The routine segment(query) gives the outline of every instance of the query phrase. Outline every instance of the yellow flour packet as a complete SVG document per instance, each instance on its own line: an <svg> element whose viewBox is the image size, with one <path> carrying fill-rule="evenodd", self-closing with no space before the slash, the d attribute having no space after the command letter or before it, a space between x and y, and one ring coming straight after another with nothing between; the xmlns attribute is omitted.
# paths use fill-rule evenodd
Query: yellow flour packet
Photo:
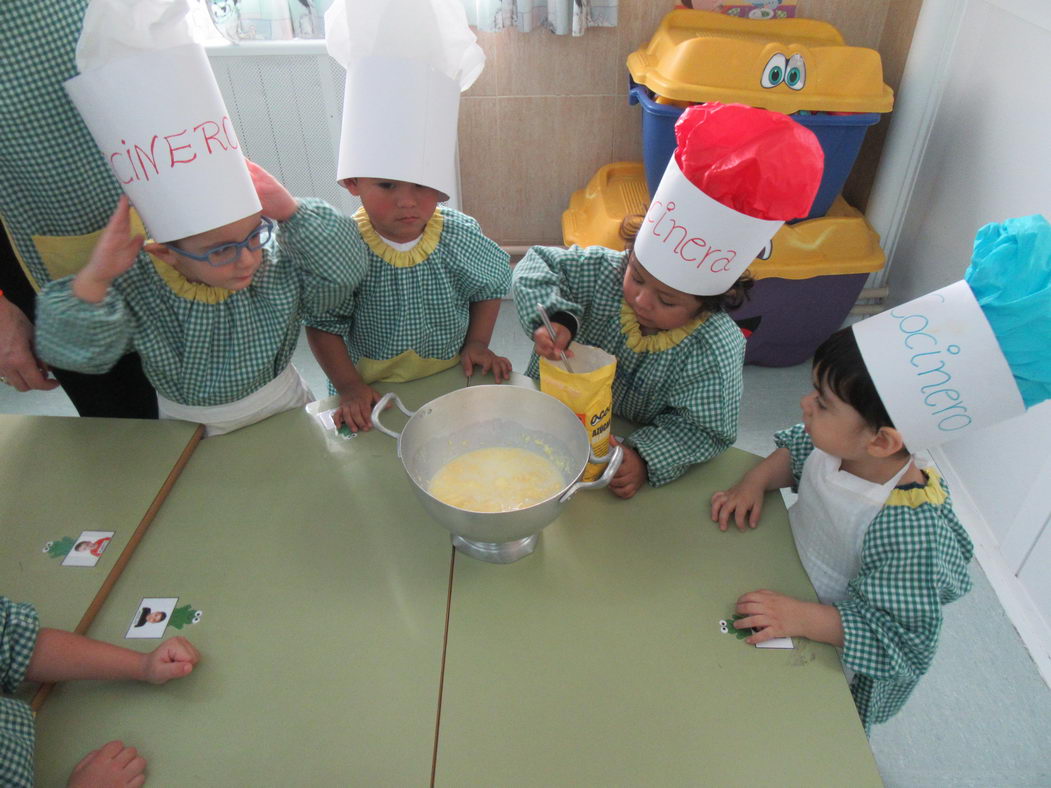
<svg viewBox="0 0 1051 788"><path fill-rule="evenodd" d="M604 457L608 453L612 416L612 385L616 370L616 357L597 347L578 344L574 342L569 345L574 355L568 360L574 372L568 372L561 361L553 362L541 357L539 363L541 391L557 398L573 411L581 421L588 433L593 455L597 457ZM588 463L583 476L584 481L596 480L605 470L604 464Z"/></svg>

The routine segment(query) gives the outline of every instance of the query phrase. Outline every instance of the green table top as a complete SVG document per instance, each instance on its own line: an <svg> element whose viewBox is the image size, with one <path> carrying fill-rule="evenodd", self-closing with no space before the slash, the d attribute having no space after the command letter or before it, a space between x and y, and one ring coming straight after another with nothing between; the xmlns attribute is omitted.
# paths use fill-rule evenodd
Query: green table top
<svg viewBox="0 0 1051 788"><path fill-rule="evenodd" d="M181 630L202 650L202 662L191 677L160 686L90 682L60 685L38 717L38 774L40 785L60 784L83 753L114 737L137 745L148 759L151 785L315 784L424 785L430 781L437 726L436 785L799 784L879 784L879 777L833 648L798 639L794 651L757 650L718 628L740 594L763 586L813 600L813 592L797 558L780 495L770 494L758 531L721 533L707 516L710 493L732 483L759 458L733 449L670 485L621 502L605 490L581 491L543 533L536 553L512 565L486 564L450 551L448 534L425 515L395 454L395 441L375 430L346 441L323 431L309 414L296 410L227 436L203 440L93 627L91 636L147 651L161 641L123 639L141 598L167 595L204 612L201 621ZM464 384L455 368L432 378L393 387L410 410ZM405 417L389 411L383 423L399 430Z"/></svg>
<svg viewBox="0 0 1051 788"><path fill-rule="evenodd" d="M193 435L196 426L182 422L0 415L0 522L3 526L3 547L0 551L0 593L12 599L34 603L44 626L71 630L75 628ZM63 558L43 552L47 541L73 540L86 531L114 531L114 536L95 566L62 566Z"/></svg>
<svg viewBox="0 0 1051 788"><path fill-rule="evenodd" d="M710 493L728 486L760 458L733 449L664 488L647 488L626 502L603 490L580 492L543 532L536 553L512 565L485 564L456 553L435 783L440 786L501 785L841 785L847 772L852 786L881 784L834 648L797 638L794 650L757 649L719 630L719 620L730 617L738 595L763 587L814 600L813 591L797 557L780 494L770 493L757 531L721 533L708 516Z"/></svg>
<svg viewBox="0 0 1051 788"><path fill-rule="evenodd" d="M136 745L149 760L150 785L424 785L430 781L451 557L449 534L427 518L411 491L393 440L375 429L348 440L324 432L311 415L298 409L239 431L202 441L89 634L147 652L161 641L123 639L142 597L175 597L203 613L200 622L166 634L185 634L202 652L202 661L191 676L160 686L90 682L58 685L38 716L37 768L40 785L59 784L85 752L115 737ZM465 383L459 368L396 388L410 410ZM398 430L406 419L394 410L383 421Z"/></svg>

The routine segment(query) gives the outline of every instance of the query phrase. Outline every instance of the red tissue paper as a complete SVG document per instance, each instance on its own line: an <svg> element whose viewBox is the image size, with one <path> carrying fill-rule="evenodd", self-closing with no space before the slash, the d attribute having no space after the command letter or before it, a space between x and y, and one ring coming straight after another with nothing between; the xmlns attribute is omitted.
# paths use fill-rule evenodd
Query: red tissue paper
<svg viewBox="0 0 1051 788"><path fill-rule="evenodd" d="M676 123L676 160L685 177L711 198L741 213L760 219L787 221L807 216L818 190L823 172L824 154L814 133L784 114L743 105L710 102L687 107Z"/></svg>

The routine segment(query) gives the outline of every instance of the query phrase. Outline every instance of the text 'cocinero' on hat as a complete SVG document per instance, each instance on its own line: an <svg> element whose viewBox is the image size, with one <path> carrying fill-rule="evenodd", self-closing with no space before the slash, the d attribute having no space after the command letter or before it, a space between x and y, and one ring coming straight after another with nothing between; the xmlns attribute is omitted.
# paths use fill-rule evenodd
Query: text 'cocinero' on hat
<svg viewBox="0 0 1051 788"><path fill-rule="evenodd" d="M1035 215L984 226L976 236L972 260L964 279L852 326L868 371L892 420L911 452L929 448L1014 416L1051 397L1051 226L1043 216Z"/></svg>
<svg viewBox="0 0 1051 788"><path fill-rule="evenodd" d="M325 14L327 52L347 70L337 180L365 177L404 181L434 188L446 199L456 190L455 154L460 93L473 83L484 67L485 57L469 27L461 0L336 0Z"/></svg>
<svg viewBox="0 0 1051 788"><path fill-rule="evenodd" d="M64 87L154 240L161 242L177 240L235 222L261 210L230 118L204 51L192 38L187 18L189 10L186 0L92 0L87 9L77 49L78 76L67 81Z"/></svg>
<svg viewBox="0 0 1051 788"><path fill-rule="evenodd" d="M818 190L823 172L823 152L815 135L783 114L736 104L711 103L688 107L675 124L677 148L669 162L635 242L635 254L644 267L665 285L696 295L714 295L726 292L760 253L785 221L807 216Z"/></svg>

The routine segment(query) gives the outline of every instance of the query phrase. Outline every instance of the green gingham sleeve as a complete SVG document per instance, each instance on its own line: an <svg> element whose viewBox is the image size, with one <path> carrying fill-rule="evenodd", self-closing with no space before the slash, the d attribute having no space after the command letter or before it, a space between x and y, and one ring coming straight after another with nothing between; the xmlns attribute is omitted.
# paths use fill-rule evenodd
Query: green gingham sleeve
<svg viewBox="0 0 1051 788"><path fill-rule="evenodd" d="M504 298L510 290L511 280L510 256L499 245L484 235L478 222L473 218L455 210L442 208L443 219L442 242L450 251L449 266L456 276L457 289L469 303Z"/></svg>
<svg viewBox="0 0 1051 788"><path fill-rule="evenodd" d="M310 324L318 317L327 313L349 316L354 293L363 279L367 269L366 247L353 219L340 213L325 201L314 198L299 199L299 207L294 215L278 227L278 254L288 257L301 275L304 322Z"/></svg>
<svg viewBox="0 0 1051 788"><path fill-rule="evenodd" d="M742 390L744 339L730 318L721 312L708 319L710 324L704 332L704 348L689 356L669 397L667 407L648 424L627 436L626 442L637 450L646 463L649 482L655 487L674 481L687 471L691 465L709 460L725 451L736 439Z"/></svg>
<svg viewBox="0 0 1051 788"><path fill-rule="evenodd" d="M34 725L33 714L28 705L12 698L0 698L0 786L29 786L33 784ZM36 610L30 605L14 603L4 597L0 597L0 688L6 693L12 693L24 678L34 649L39 626Z"/></svg>
<svg viewBox="0 0 1051 788"><path fill-rule="evenodd" d="M796 490L801 477L803 466L806 460L814 450L814 446L809 436L806 432L804 425L800 423L792 427L777 432L774 436L775 445L779 448L784 448L789 451L791 460L791 473L794 479L793 490Z"/></svg>
<svg viewBox="0 0 1051 788"><path fill-rule="evenodd" d="M567 249L534 245L515 266L512 281L512 293L522 328L530 338L541 323L536 306L540 302L550 315L560 311L572 314L579 322L587 309L602 277L613 266L619 265L625 254L597 246L583 248L574 245Z"/></svg>
<svg viewBox="0 0 1051 788"><path fill-rule="evenodd" d="M46 284L37 296L35 334L36 352L43 361L54 367L90 374L106 373L124 355L131 350L133 327L124 299L117 287L111 285L102 301L98 303L85 302L72 293L73 275ZM144 265L141 255L136 265Z"/></svg>
<svg viewBox="0 0 1051 788"><path fill-rule="evenodd" d="M918 506L886 505L868 528L862 550L862 563L859 575L849 582L847 599L836 604L844 630L843 663L856 673L851 689L865 728L888 719L903 706L921 676L928 670L934 656L942 622L941 606L962 596L971 586L967 565L974 551L948 500L943 505L923 504Z"/></svg>

